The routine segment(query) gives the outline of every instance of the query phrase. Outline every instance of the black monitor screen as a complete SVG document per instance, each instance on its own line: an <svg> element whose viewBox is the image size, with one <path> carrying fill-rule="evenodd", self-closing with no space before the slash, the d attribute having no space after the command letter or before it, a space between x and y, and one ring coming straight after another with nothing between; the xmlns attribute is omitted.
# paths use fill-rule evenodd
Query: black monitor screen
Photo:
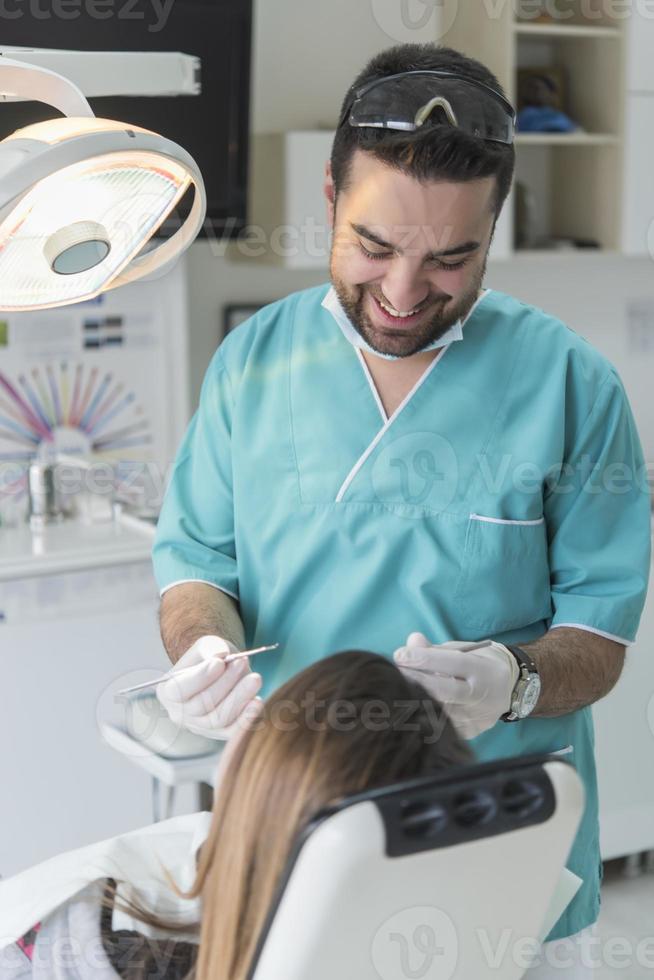
<svg viewBox="0 0 654 980"><path fill-rule="evenodd" d="M0 21L0 45L106 51L175 51L200 57L202 92L199 96L151 97L105 97L88 99L95 115L146 127L179 144L195 159L203 175L207 194L207 212L202 237L235 235L245 225L249 119L252 0L29 0L10 0ZM0 104L0 139L22 126L60 115L55 109L31 101ZM160 232L167 237L187 214L193 196L190 191Z"/></svg>

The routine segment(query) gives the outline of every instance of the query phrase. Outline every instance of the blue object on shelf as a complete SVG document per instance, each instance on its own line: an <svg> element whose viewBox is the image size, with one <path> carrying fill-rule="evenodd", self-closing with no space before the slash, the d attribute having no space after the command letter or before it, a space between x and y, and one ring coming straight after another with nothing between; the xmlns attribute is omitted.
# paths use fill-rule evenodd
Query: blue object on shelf
<svg viewBox="0 0 654 980"><path fill-rule="evenodd" d="M527 106L519 112L517 118L517 132L574 132L579 128L563 111L549 107Z"/></svg>

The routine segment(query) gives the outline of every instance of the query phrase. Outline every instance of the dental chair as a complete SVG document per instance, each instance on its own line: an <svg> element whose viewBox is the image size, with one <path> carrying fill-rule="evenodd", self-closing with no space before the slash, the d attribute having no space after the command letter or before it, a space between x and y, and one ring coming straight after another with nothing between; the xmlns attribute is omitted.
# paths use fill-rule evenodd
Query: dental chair
<svg viewBox="0 0 654 980"><path fill-rule="evenodd" d="M248 980L406 980L411 977L437 980L516 980L524 975L524 937L538 938L584 810L584 786L572 765L551 755L536 755L467 766L348 797L335 806L320 812L305 830L291 854L259 942ZM514 943L522 952L513 957Z"/></svg>

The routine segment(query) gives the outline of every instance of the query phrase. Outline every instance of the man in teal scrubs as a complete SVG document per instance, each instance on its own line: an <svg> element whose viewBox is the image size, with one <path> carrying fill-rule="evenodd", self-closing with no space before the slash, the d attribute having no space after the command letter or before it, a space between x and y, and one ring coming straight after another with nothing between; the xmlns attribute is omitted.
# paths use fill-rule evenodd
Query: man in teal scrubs
<svg viewBox="0 0 654 980"><path fill-rule="evenodd" d="M638 626L649 572L649 496L641 449L623 387L610 363L561 321L483 284L488 248L514 173L513 114L495 77L482 65L444 47L407 45L382 53L361 73L346 98L324 184L333 231L329 284L301 292L263 309L224 340L208 368L198 409L179 451L158 527L153 559L162 594L161 633L172 661L193 670L158 690L170 715L196 732L229 734L260 691L266 695L305 666L341 648L368 648L394 658L440 699L481 760L538 752L558 752L577 767L585 785L588 804L567 865L584 883L547 939L577 935L597 919L601 870L591 704L612 690ZM279 649L257 658L255 674L244 660L226 666L215 653L278 642Z"/></svg>

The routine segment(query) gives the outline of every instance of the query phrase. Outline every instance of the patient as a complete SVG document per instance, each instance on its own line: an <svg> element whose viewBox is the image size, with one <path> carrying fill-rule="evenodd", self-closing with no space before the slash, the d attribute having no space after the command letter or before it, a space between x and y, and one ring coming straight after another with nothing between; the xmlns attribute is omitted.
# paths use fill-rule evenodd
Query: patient
<svg viewBox="0 0 654 980"><path fill-rule="evenodd" d="M113 881L107 880L102 907L95 905L94 919L104 952L104 967L91 968L87 959L57 972L58 977L116 976L136 980L245 980L284 867L299 831L318 810L346 795L474 761L471 751L456 733L442 707L388 659L367 651L348 651L331 656L302 671L269 697L254 720L230 741L221 761L209 834L198 855L196 879L190 892L182 893L171 883L183 900L200 898L203 919L195 931L199 942L188 942L188 927L163 922L141 907L128 906L131 918L168 930L171 939L154 939L129 930L112 931ZM26 954L22 969L5 972L0 956L0 978L17 980L38 975ZM29 936L21 946L25 949L34 936Z"/></svg>

